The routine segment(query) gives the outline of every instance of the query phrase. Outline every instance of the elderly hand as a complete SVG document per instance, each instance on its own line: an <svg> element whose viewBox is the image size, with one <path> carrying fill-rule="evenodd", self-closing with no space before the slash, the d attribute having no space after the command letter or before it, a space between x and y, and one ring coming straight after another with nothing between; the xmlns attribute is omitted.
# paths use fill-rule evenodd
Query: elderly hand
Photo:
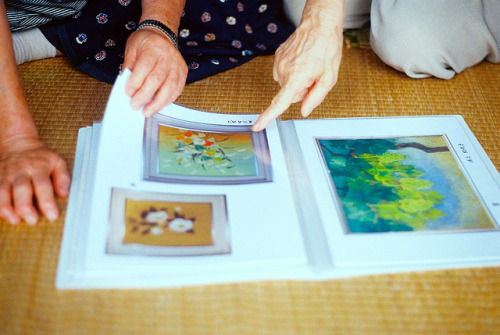
<svg viewBox="0 0 500 335"><path fill-rule="evenodd" d="M165 106L175 101L182 92L186 81L188 69L186 64L180 53L169 39L160 32L154 28L145 27L133 33L128 39L125 54L125 61L123 67L130 69L132 73L126 85L126 94L131 97L131 108L138 109L144 105L143 113L147 118L153 115Z"/></svg>
<svg viewBox="0 0 500 335"><path fill-rule="evenodd" d="M60 215L53 192L62 197L67 197L69 192L70 178L64 160L54 152L49 149L37 138L32 137L12 140L4 143L0 148L0 217L12 224L17 224L22 220L32 225L38 222L39 214L33 202L35 197L39 211L50 221L54 220Z"/></svg>
<svg viewBox="0 0 500 335"><path fill-rule="evenodd" d="M342 52L343 37L342 32L342 20L337 16L343 17L343 5L337 9L340 13L331 13L332 7L327 10L320 4L316 3L314 5L306 6L301 23L294 33L280 46L276 52L273 71L274 80L280 84L281 89L273 99L270 105L260 116L252 128L255 132L265 128L269 123L287 110L291 104L302 101L301 113L305 118L321 103L337 81Z"/></svg>

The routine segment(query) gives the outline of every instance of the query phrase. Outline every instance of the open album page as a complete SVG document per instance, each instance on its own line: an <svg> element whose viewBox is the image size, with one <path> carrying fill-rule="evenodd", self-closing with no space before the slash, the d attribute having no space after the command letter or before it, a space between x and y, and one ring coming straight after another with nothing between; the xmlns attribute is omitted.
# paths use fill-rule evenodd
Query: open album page
<svg viewBox="0 0 500 335"><path fill-rule="evenodd" d="M307 222L309 216L303 213L319 212L316 221L321 221L321 228L310 232L311 240L325 240L333 269L326 277L396 271L491 265L500 263L500 179L497 171L460 116L422 116L416 117L371 118L284 121L280 124L288 139L301 149L289 150L301 177L291 180L308 180L309 193L298 192L298 204L304 226L314 226ZM315 198L312 206L304 206L300 196L305 195L308 199Z"/></svg>
<svg viewBox="0 0 500 335"><path fill-rule="evenodd" d="M82 203L79 208L68 213L57 282L60 288L176 286L267 279L304 278L308 276L308 260L295 208L287 169L276 123L271 124L264 132L254 133L249 130L257 115L231 115L199 112L174 105L169 106L150 119L145 119L140 112L132 110L124 93L124 84L129 73L125 73L115 82L102 123L97 131L88 131L83 141L90 142L98 137L98 144L90 150L89 143L83 146L88 157L78 157L87 168L84 178L73 181L73 187Z"/></svg>

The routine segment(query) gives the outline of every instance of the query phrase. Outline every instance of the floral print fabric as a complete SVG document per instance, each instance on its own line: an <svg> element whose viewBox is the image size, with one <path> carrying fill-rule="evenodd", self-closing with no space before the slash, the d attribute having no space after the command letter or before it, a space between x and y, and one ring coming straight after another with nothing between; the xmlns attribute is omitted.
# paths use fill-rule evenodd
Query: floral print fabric
<svg viewBox="0 0 500 335"><path fill-rule="evenodd" d="M265 0L208 0L204 1L194 0L187 0L178 33L180 50L189 68L187 83L193 82L240 65L259 55L273 54L277 47L286 40L295 28L284 19L281 1ZM96 78L112 84L121 68L127 38L136 29L141 13L141 0L90 0L87 5L80 13L64 21L51 23L40 28L52 44L65 53L76 67Z"/></svg>

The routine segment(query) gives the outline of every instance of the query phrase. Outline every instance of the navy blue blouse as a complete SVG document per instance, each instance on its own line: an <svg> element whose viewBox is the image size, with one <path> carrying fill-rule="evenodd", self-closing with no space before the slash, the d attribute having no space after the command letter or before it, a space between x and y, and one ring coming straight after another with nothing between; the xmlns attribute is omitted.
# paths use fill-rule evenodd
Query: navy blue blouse
<svg viewBox="0 0 500 335"><path fill-rule="evenodd" d="M193 82L240 65L259 55L273 54L278 46L285 41L295 28L284 17L281 0L187 0L179 29L179 40L180 50L189 68L187 83ZM78 68L98 79L112 84L121 68L127 38L136 28L141 15L141 0L89 0L87 5L80 12L68 19L49 23L40 28L49 41L68 56L72 63Z"/></svg>

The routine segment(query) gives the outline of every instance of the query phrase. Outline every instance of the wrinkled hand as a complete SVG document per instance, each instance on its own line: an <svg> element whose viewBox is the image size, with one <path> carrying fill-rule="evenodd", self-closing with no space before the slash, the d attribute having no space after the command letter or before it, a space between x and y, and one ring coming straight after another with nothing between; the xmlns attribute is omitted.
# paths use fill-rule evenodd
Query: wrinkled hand
<svg viewBox="0 0 500 335"><path fill-rule="evenodd" d="M301 113L305 118L321 103L337 81L342 51L342 33L334 30L327 30L319 28L312 21L301 24L291 36L276 51L273 70L273 78L280 84L281 89L273 99L270 105L260 116L251 130L259 131L265 128L269 123L287 110L291 104L302 101Z"/></svg>
<svg viewBox="0 0 500 335"><path fill-rule="evenodd" d="M50 221L55 220L60 214L56 203L54 194L63 197L67 197L69 192L70 180L65 161L58 155L49 149L37 138L24 138L21 140L17 139L3 145L0 149L0 217L12 224L17 224L22 220L32 225L38 223L39 215L34 203L34 198L39 211Z"/></svg>
<svg viewBox="0 0 500 335"><path fill-rule="evenodd" d="M138 109L144 105L143 113L147 118L153 115L165 106L175 101L182 92L186 81L188 69L186 64L180 53L169 39L157 31L146 27L133 33L128 39L125 54L125 61L122 67L130 69L132 73L126 85L126 94L131 97L131 108Z"/></svg>

